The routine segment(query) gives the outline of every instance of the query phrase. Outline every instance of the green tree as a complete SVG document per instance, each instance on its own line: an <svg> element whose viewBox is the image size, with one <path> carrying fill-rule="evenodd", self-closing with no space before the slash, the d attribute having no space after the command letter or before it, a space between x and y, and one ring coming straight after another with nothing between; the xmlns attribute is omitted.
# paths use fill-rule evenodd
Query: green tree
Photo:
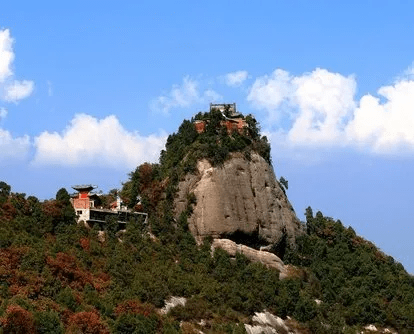
<svg viewBox="0 0 414 334"><path fill-rule="evenodd" d="M53 311L45 311L36 313L34 317L35 321L36 329L38 334L64 334L64 327L61 321L57 312Z"/></svg>
<svg viewBox="0 0 414 334"><path fill-rule="evenodd" d="M288 181L282 176L279 181L282 186L287 190L288 190Z"/></svg>
<svg viewBox="0 0 414 334"><path fill-rule="evenodd" d="M104 230L106 231L107 236L109 239L110 240L114 240L116 237L116 233L117 233L119 229L119 225L117 217L113 216L106 216L105 221L105 226Z"/></svg>
<svg viewBox="0 0 414 334"><path fill-rule="evenodd" d="M245 117L246 122L248 126L248 132L252 139L255 140L259 139L260 137L260 126L256 119L255 119L253 115L250 114Z"/></svg>
<svg viewBox="0 0 414 334"><path fill-rule="evenodd" d="M0 181L0 204L2 204L7 201L8 196L9 197L11 189L11 186L4 182L5 181Z"/></svg>
<svg viewBox="0 0 414 334"><path fill-rule="evenodd" d="M147 334L156 333L157 331L159 321L155 315L149 316L151 317L146 317L140 314L121 314L116 320L113 333L126 334Z"/></svg>
<svg viewBox="0 0 414 334"><path fill-rule="evenodd" d="M70 203L70 196L66 189L65 188L60 188L56 194L56 197L55 197L57 201L60 201L64 203Z"/></svg>

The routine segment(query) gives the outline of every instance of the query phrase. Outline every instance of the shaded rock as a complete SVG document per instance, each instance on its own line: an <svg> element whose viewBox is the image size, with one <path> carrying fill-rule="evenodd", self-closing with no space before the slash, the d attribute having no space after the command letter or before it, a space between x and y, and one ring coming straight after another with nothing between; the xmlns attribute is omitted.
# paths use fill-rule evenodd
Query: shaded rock
<svg viewBox="0 0 414 334"><path fill-rule="evenodd" d="M276 178L272 168L260 155L252 152L250 162L240 153L236 153L220 167L214 167L206 160L199 160L197 166L199 172L195 175L187 175L185 179L179 183L178 195L175 201L175 212L177 216L186 208L188 193L194 192L197 200L193 213L189 219L189 229L199 242L206 236L212 236L218 238L223 235L241 231L247 233L258 231L258 235L269 243L278 242L285 232L290 243L294 244L295 237L302 233L301 225L291 205Z"/></svg>

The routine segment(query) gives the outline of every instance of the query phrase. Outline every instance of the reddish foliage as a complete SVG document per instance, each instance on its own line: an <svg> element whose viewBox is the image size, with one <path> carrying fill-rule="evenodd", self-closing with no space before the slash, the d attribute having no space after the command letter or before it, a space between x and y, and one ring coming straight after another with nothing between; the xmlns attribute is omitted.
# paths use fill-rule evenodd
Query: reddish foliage
<svg viewBox="0 0 414 334"><path fill-rule="evenodd" d="M99 315L95 312L80 312L72 315L69 320L70 327L68 331L69 333L96 334L110 334L107 326L101 322Z"/></svg>
<svg viewBox="0 0 414 334"><path fill-rule="evenodd" d="M69 255L65 253L58 253L55 258L48 256L46 261L51 270L53 275L59 279L64 285L68 285L72 288L80 290L88 283L95 287L99 291L107 286L107 282L109 278L105 281L101 275L96 278L89 272L79 268L75 257Z"/></svg>
<svg viewBox="0 0 414 334"><path fill-rule="evenodd" d="M84 250L88 252L90 249L90 239L86 238L82 237L84 238L81 238L79 242L80 242L80 244L83 249Z"/></svg>
<svg viewBox="0 0 414 334"><path fill-rule="evenodd" d="M2 220L9 221L13 219L17 215L17 211L15 207L8 201L1 206L0 211L0 217L2 217Z"/></svg>
<svg viewBox="0 0 414 334"><path fill-rule="evenodd" d="M386 262L387 258L385 254L378 250L377 249L374 253L376 259L382 262Z"/></svg>
<svg viewBox="0 0 414 334"><path fill-rule="evenodd" d="M139 192L143 197L147 197L152 208L154 209L161 198L163 192L166 185L157 180L154 180L154 172L153 165L148 163L144 163L138 167L139 177Z"/></svg>
<svg viewBox="0 0 414 334"><path fill-rule="evenodd" d="M42 210L44 214L54 219L57 219L61 217L62 213L62 203L59 201L52 200L50 201L45 201L42 206Z"/></svg>
<svg viewBox="0 0 414 334"><path fill-rule="evenodd" d="M3 322L4 333L11 333L20 334L20 333L24 334L29 333L27 334L35 333L35 328L33 316L30 312L17 305L9 305L6 311L6 316Z"/></svg>
<svg viewBox="0 0 414 334"><path fill-rule="evenodd" d="M16 269L19 269L21 257L27 253L29 249L30 248L24 247L11 247L4 249L0 249L0 271L8 271Z"/></svg>
<svg viewBox="0 0 414 334"><path fill-rule="evenodd" d="M287 277L292 278L304 280L306 273L304 270L299 268L292 265L287 264L285 267Z"/></svg>
<svg viewBox="0 0 414 334"><path fill-rule="evenodd" d="M76 302L79 306L81 304L83 300L83 296L82 295L80 292L74 292L73 296L74 296Z"/></svg>
<svg viewBox="0 0 414 334"><path fill-rule="evenodd" d="M142 212L144 209L141 203L139 203L134 206L134 210L138 212Z"/></svg>
<svg viewBox="0 0 414 334"><path fill-rule="evenodd" d="M70 325L70 321L71 317L75 314L72 311L66 308L63 309L58 312L60 313L60 317L62 321L65 325L66 327Z"/></svg>
<svg viewBox="0 0 414 334"><path fill-rule="evenodd" d="M375 251L376 249L376 247L370 242L366 240L359 236L357 236L352 239L352 243L354 247L363 246L367 247L367 248Z"/></svg>
<svg viewBox="0 0 414 334"><path fill-rule="evenodd" d="M19 269L22 256L28 252L29 248L25 247L15 248L17 247L11 247L4 249L0 249L0 278L8 282L9 286L9 292L12 295L23 295L31 297L37 296L43 284L42 278L33 273L25 271L20 271Z"/></svg>
<svg viewBox="0 0 414 334"><path fill-rule="evenodd" d="M158 181L154 181L151 187L148 188L148 195L151 205L155 207L160 199L162 194L163 194L164 189L164 185L160 182Z"/></svg>
<svg viewBox="0 0 414 334"><path fill-rule="evenodd" d="M98 276L94 279L94 283L93 284L96 290L100 291L104 289L109 286L110 282L110 278L111 278L109 274L102 272L97 275Z"/></svg>
<svg viewBox="0 0 414 334"><path fill-rule="evenodd" d="M104 282L108 282L110 279L111 278L110 275L104 272L102 272L98 274L98 279L102 280Z"/></svg>
<svg viewBox="0 0 414 334"><path fill-rule="evenodd" d="M139 166L139 168L140 182L141 186L145 188L151 185L152 179L153 179L152 172L153 174L153 169L152 165L148 163L145 163Z"/></svg>
<svg viewBox="0 0 414 334"><path fill-rule="evenodd" d="M43 278L33 273L22 271L14 270L8 281L10 285L9 292L13 295L18 295L16 294L27 296L31 298L38 296L43 286L44 282Z"/></svg>
<svg viewBox="0 0 414 334"><path fill-rule="evenodd" d="M153 306L149 304L143 304L138 300L127 300L116 306L114 313L118 316L122 314L140 314L146 316L146 317L153 313L154 313L154 306Z"/></svg>
<svg viewBox="0 0 414 334"><path fill-rule="evenodd" d="M92 275L88 272L83 271L82 269L78 268L76 258L64 253L58 253L55 258L48 256L46 260L47 264L51 269L53 275L61 280L63 284L68 285L72 287L80 289L87 283L93 284L93 279Z"/></svg>

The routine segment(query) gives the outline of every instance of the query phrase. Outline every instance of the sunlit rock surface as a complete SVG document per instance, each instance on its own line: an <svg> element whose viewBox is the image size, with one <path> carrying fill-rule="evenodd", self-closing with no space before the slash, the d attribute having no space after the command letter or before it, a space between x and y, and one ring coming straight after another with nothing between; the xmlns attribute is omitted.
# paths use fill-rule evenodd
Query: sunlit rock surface
<svg viewBox="0 0 414 334"><path fill-rule="evenodd" d="M236 253L240 253L246 256L250 260L254 262L260 262L268 267L277 269L280 272L279 277L282 279L287 276L287 271L285 266L283 262L279 257L272 253L265 251L256 250L241 244L237 244L229 239L214 239L212 245L212 250L219 248L223 249L232 256L236 256Z"/></svg>
<svg viewBox="0 0 414 334"><path fill-rule="evenodd" d="M175 210L177 215L187 207L187 194L193 192L196 196L197 201L193 213L189 219L189 228L198 241L207 236L218 238L223 235L239 231L250 233L257 231L259 236L269 243L278 242L285 232L290 243L293 244L296 236L302 233L300 223L285 193L276 178L272 167L258 154L252 152L250 162L240 153L236 153L220 167L214 167L206 160L200 160L197 165L198 171L197 175L189 174L179 185L178 197L175 202Z"/></svg>

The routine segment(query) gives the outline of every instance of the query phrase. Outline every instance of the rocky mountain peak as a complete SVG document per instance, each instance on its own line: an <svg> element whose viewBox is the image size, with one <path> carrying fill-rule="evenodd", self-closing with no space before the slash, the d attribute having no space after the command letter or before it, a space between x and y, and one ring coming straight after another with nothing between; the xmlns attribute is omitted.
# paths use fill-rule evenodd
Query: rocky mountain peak
<svg viewBox="0 0 414 334"><path fill-rule="evenodd" d="M217 238L237 232L242 232L248 234L257 233L258 237L268 243L275 243L279 241L286 235L289 243L293 244L296 236L302 233L300 223L284 191L275 176L272 166L267 162L258 153L252 152L249 160L243 154L236 152L220 166L214 166L206 159L202 159L197 162L197 173L187 174L184 180L178 183L178 195L175 201L175 211L178 216L187 206L187 194L194 193L197 200L192 214L188 220L190 230L199 242L206 236Z"/></svg>

